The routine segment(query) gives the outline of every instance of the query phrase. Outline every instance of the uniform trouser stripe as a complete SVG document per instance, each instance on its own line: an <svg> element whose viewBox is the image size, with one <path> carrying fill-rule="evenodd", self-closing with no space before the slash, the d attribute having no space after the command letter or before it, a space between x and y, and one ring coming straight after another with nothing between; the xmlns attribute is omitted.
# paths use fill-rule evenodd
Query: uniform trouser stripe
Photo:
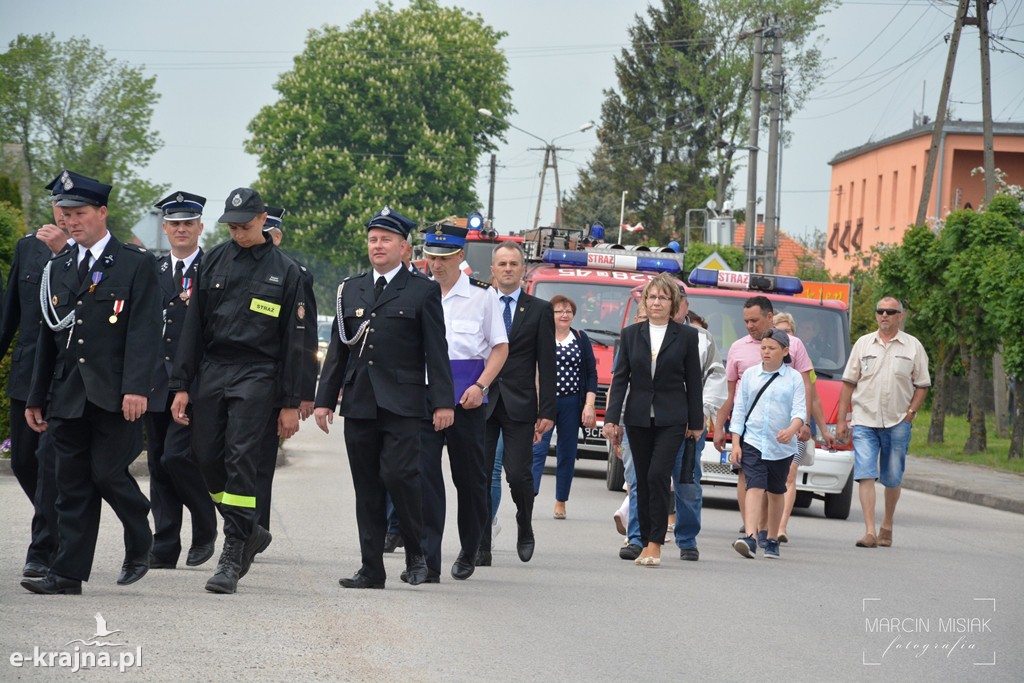
<svg viewBox="0 0 1024 683"><path fill-rule="evenodd" d="M256 496L243 496L224 492L220 501L225 505L244 508L255 509L256 507Z"/></svg>

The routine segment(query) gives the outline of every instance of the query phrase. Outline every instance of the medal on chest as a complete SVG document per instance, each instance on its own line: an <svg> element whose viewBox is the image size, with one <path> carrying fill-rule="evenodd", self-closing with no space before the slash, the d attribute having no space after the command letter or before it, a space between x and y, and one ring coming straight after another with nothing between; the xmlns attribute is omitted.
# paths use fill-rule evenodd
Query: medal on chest
<svg viewBox="0 0 1024 683"><path fill-rule="evenodd" d="M91 284L88 290L90 294L94 293L95 289L102 280L104 275L102 271L96 271L91 274Z"/></svg>
<svg viewBox="0 0 1024 683"><path fill-rule="evenodd" d="M182 280L182 290L179 295L179 298L188 306L191 296L193 284L193 278L183 277Z"/></svg>
<svg viewBox="0 0 1024 683"><path fill-rule="evenodd" d="M116 324L118 320L118 316L123 310L125 304L125 300L116 300L113 305L113 310L112 314L108 319L109 324Z"/></svg>

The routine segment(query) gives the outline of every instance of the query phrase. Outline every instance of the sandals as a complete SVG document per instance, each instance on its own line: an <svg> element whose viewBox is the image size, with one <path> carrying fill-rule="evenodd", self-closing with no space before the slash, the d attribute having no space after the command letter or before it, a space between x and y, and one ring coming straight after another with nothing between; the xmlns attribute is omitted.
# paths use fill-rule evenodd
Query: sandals
<svg viewBox="0 0 1024 683"><path fill-rule="evenodd" d="M874 548L878 546L878 541L875 535L870 533L866 533L863 537L856 542L856 547L869 548Z"/></svg>
<svg viewBox="0 0 1024 683"><path fill-rule="evenodd" d="M661 564L661 557L646 556L644 557L640 557L636 559L634 563L642 567L659 567Z"/></svg>
<svg viewBox="0 0 1024 683"><path fill-rule="evenodd" d="M892 547L892 529L887 529L880 526L877 538L877 545L880 547Z"/></svg>

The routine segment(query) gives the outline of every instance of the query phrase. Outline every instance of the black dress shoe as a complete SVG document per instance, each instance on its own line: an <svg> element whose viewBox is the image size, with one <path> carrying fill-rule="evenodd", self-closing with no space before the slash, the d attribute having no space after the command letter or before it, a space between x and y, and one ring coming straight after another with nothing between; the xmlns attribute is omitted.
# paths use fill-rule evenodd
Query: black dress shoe
<svg viewBox="0 0 1024 683"><path fill-rule="evenodd" d="M122 565L121 571L116 582L119 585L129 585L138 581L149 571L150 567L149 556L144 559L125 560Z"/></svg>
<svg viewBox="0 0 1024 683"><path fill-rule="evenodd" d="M421 555L411 557L408 562L407 569L403 573L404 581L413 586L419 585L427 581L429 572L424 557Z"/></svg>
<svg viewBox="0 0 1024 683"><path fill-rule="evenodd" d="M428 584L440 584L440 574L428 568L427 577L423 583ZM404 582L408 583L408 569L401 571L400 578Z"/></svg>
<svg viewBox="0 0 1024 683"><path fill-rule="evenodd" d="M398 547L404 547L404 540L401 535L397 533L391 534L390 533L386 535L383 552L388 553L393 553Z"/></svg>
<svg viewBox="0 0 1024 683"><path fill-rule="evenodd" d="M532 527L528 526L520 526L518 531L517 550L518 556L522 562L529 562L533 555L535 547L535 540Z"/></svg>
<svg viewBox="0 0 1024 683"><path fill-rule="evenodd" d="M699 561L699 550L695 547L690 548L686 548L680 549L680 559L684 561Z"/></svg>
<svg viewBox="0 0 1024 683"><path fill-rule="evenodd" d="M176 569L176 562L167 561L159 559L152 553L149 554L149 569Z"/></svg>
<svg viewBox="0 0 1024 683"><path fill-rule="evenodd" d="M48 572L48 566L35 562L27 562L24 566L22 576L28 578L44 578Z"/></svg>
<svg viewBox="0 0 1024 683"><path fill-rule="evenodd" d="M49 574L44 578L36 580L26 578L21 581L21 586L31 592L38 594L42 594L51 595L56 594L81 595L81 581L62 577L53 574Z"/></svg>
<svg viewBox="0 0 1024 683"><path fill-rule="evenodd" d="M464 553L460 553L457 559L454 563L451 569L451 574L454 579L459 580L464 580L469 578L475 572L475 564L469 560Z"/></svg>
<svg viewBox="0 0 1024 683"><path fill-rule="evenodd" d="M483 549L477 551L475 559L475 567L488 566L492 566L492 554L490 550L481 550Z"/></svg>
<svg viewBox="0 0 1024 683"><path fill-rule="evenodd" d="M356 589L382 589L386 586L384 580L375 581L367 577L359 571L353 577L340 579L339 583L342 587Z"/></svg>
<svg viewBox="0 0 1024 683"><path fill-rule="evenodd" d="M186 566L199 566L211 559L215 551L215 539L209 543L199 544L193 544L188 551L186 561Z"/></svg>
<svg viewBox="0 0 1024 683"><path fill-rule="evenodd" d="M631 561L635 560L639 557L643 550L641 546L637 544L628 544L619 549L619 555L620 559Z"/></svg>

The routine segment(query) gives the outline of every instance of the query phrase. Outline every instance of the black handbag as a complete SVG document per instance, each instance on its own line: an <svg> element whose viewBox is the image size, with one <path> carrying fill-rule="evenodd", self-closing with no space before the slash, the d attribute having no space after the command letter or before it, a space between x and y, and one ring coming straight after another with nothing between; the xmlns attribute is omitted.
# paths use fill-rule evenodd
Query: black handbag
<svg viewBox="0 0 1024 683"><path fill-rule="evenodd" d="M679 483L682 484L694 484L694 473L696 461L697 442L695 438L689 437L684 440L682 460Z"/></svg>

